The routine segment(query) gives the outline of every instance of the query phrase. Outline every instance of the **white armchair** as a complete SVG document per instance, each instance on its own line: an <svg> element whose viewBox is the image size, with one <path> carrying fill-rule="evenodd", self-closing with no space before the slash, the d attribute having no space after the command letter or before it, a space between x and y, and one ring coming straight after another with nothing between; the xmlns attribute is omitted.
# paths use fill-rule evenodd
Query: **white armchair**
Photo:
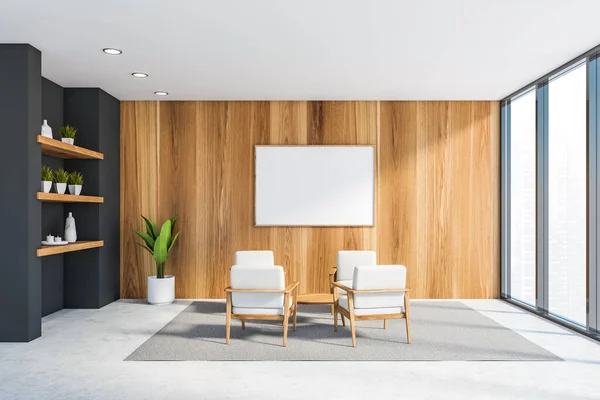
<svg viewBox="0 0 600 400"><path fill-rule="evenodd" d="M359 265L377 265L376 251L338 251L337 260L337 266L329 272L330 288L332 294L334 290L333 282L338 282L346 286L351 287L353 278L354 268ZM338 289L338 295L346 295L346 292L342 289ZM345 326L344 316L341 316L342 324ZM334 313L334 308L332 305L332 313Z"/></svg>
<svg viewBox="0 0 600 400"><path fill-rule="evenodd" d="M335 281L351 288L353 278L354 268L359 265L364 266L373 265L377 265L376 252L374 251L338 251L337 261L337 265L335 273ZM345 294L345 291L339 289L339 294Z"/></svg>
<svg viewBox="0 0 600 400"><path fill-rule="evenodd" d="M406 267L401 265L379 265L377 266L355 266L351 285L346 285L340 282L334 282L334 331L338 331L337 317L338 313L350 320L352 339L352 345L356 347L355 321L366 320L384 320L384 329L387 328L386 319L406 319L407 341L410 345L410 310L409 295L410 289L406 289ZM338 293L341 289L348 295L340 297Z"/></svg>
<svg viewBox="0 0 600 400"><path fill-rule="evenodd" d="M234 265L230 270L231 286L225 289L226 293L226 343L230 344L230 337L231 319L240 319L242 323L242 329L245 329L245 320L272 320L283 321L283 346L287 346L288 321L290 316L293 315L293 330L296 330L296 295L292 296L299 283L292 283L286 287L283 267L270 265Z"/></svg>

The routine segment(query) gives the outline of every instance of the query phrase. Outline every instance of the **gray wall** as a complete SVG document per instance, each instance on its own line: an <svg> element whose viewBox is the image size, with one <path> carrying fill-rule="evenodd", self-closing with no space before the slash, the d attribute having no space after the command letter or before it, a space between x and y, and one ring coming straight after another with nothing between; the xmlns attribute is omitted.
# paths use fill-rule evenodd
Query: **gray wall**
<svg viewBox="0 0 600 400"><path fill-rule="evenodd" d="M64 308L64 287L63 283L64 277L63 265L64 261L64 254L41 258L42 266L42 316L48 315ZM53 130L53 138L60 140L59 129L63 125L63 116L64 112L63 101L64 92L62 87L47 79L42 77L42 120L46 119ZM50 234L64 236L64 203L48 203L44 202L42 206L42 222L40 235L41 239ZM42 164L55 169L64 168L64 160L42 154Z"/></svg>
<svg viewBox="0 0 600 400"><path fill-rule="evenodd" d="M29 45L0 45L0 131L2 143L0 147L0 166L4 172L0 197L0 215L4 228L0 232L0 238L4 251L0 269L0 342L21 342L33 340L41 335L41 317L64 308L99 308L119 298L120 224L119 212L120 166L119 152L120 120L119 101L100 89L65 89L41 76L41 53ZM40 168L43 163L55 169L63 167L68 170L79 170L84 176L83 194L104 196L105 204L64 204L42 203L35 198L40 188ZM75 144L105 153L105 160L63 160L42 155L40 145L35 141L44 118L53 129L54 138L59 139L59 126L70 124L79 128ZM38 258L36 252L43 237L48 234L64 234L64 218L72 211L77 221L78 240L104 240L106 245L102 248Z"/></svg>
<svg viewBox="0 0 600 400"><path fill-rule="evenodd" d="M104 160L65 160L65 169L80 171L84 177L83 194L104 196L104 204L70 204L65 206L65 216L71 211L76 221L78 240L104 240L105 247L66 254L64 264L65 308L99 308L119 298L120 260L120 194L120 159L119 155L120 137L120 108L119 101L98 88L65 88L64 93L64 123L78 127L77 144L104 153Z"/></svg>
<svg viewBox="0 0 600 400"><path fill-rule="evenodd" d="M40 189L40 169L41 165L40 148L35 139L39 133L42 120L41 104L42 90L41 65L41 53L30 45L20 44L18 45L0 45L0 132L2 143L0 147L0 166L3 172L2 189L0 193L0 217L4 226L0 231L0 241L4 249L0 272L0 342L18 342L29 341L41 335L41 260L35 255L40 243L41 205L35 195Z"/></svg>

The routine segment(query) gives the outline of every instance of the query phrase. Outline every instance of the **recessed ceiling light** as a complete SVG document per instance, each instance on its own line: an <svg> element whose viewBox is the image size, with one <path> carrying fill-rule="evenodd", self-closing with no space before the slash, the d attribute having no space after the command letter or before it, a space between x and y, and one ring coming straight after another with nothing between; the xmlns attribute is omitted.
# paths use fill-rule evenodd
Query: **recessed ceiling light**
<svg viewBox="0 0 600 400"><path fill-rule="evenodd" d="M154 94L160 96L166 96L170 93L163 91L155 91Z"/></svg>
<svg viewBox="0 0 600 400"><path fill-rule="evenodd" d="M148 76L148 74L140 72L136 72L132 73L132 76L138 78L147 78Z"/></svg>
<svg viewBox="0 0 600 400"><path fill-rule="evenodd" d="M118 49L112 48L104 48L103 51L104 52L107 54L112 55L118 55L122 54L122 51Z"/></svg>

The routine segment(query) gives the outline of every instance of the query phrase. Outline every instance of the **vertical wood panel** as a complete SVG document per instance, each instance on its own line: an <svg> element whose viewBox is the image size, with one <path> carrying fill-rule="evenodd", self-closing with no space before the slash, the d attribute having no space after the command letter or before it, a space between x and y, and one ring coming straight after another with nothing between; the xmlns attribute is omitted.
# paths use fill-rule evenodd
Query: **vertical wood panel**
<svg viewBox="0 0 600 400"><path fill-rule="evenodd" d="M408 284L420 298L486 298L499 296L499 104L495 102L360 102L122 102L121 141L122 297L141 298L146 296L146 277L155 269L151 259L136 244L131 229L141 227L140 212L161 220L177 214L182 237L168 263L168 270L177 276L176 296L180 298L222 298L235 251L245 249L273 249L276 263L283 265L288 279L300 280L300 292L324 292L328 291L327 272L335 263L337 251L343 249L372 249L377 251L379 264L401 263L408 267ZM313 145L375 145L377 154L376 199L376 226L355 228L254 227L254 145Z"/></svg>
<svg viewBox="0 0 600 400"><path fill-rule="evenodd" d="M396 104L385 102L381 104L381 116L380 155L379 190L381 194L377 211L378 257L381 264L400 264L410 266L407 285L419 293L425 293L427 278L417 258L419 237L417 228L420 211L419 192L417 154L417 103L409 102Z"/></svg>
<svg viewBox="0 0 600 400"><path fill-rule="evenodd" d="M416 297L435 298L489 298L498 296L499 258L498 248L499 238L498 212L499 202L498 173L499 130L497 102L383 102L381 106L380 160L380 217L378 221L378 251L381 263L400 263L408 266L408 285L414 288Z"/></svg>
<svg viewBox="0 0 600 400"><path fill-rule="evenodd" d="M158 149L158 102L121 102L121 166L121 188L120 192L121 222L121 297L128 298L143 298L147 296L147 289L146 284L147 276L155 274L154 264L151 255L136 245L137 237L133 234L134 229L144 229L144 225L140 215L155 219L157 218L158 170L156 160Z"/></svg>

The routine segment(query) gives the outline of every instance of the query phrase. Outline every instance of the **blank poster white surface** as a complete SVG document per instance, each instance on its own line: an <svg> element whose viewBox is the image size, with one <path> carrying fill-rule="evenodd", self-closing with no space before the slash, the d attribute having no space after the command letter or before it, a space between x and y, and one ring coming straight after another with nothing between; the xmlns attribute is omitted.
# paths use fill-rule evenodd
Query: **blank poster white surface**
<svg viewBox="0 0 600 400"><path fill-rule="evenodd" d="M375 202L375 185L374 146L255 146L255 222L257 226L374 226Z"/></svg>

